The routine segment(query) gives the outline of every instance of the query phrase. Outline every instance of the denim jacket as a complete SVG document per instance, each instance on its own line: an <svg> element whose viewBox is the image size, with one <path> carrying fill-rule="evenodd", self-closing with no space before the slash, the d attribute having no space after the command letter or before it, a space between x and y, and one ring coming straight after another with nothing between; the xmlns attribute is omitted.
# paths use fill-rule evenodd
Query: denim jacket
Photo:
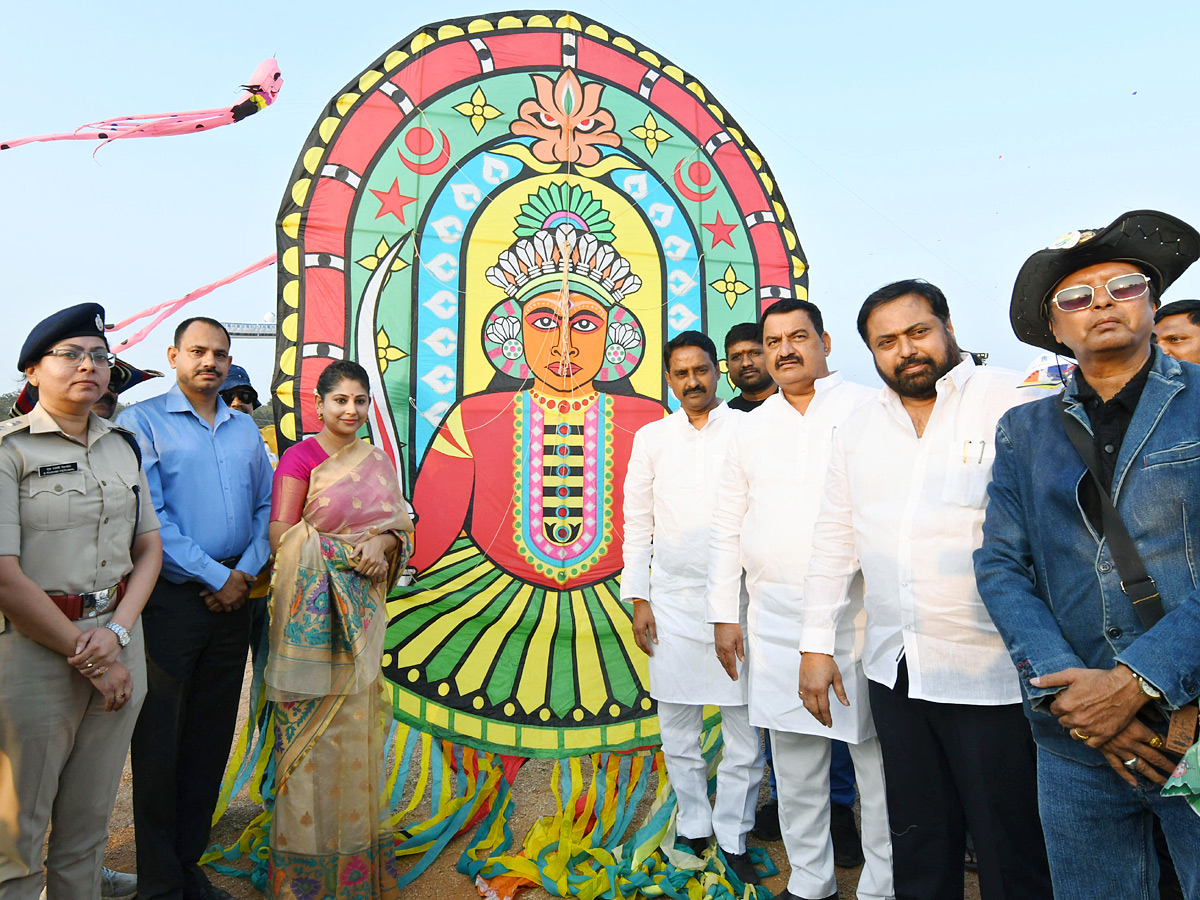
<svg viewBox="0 0 1200 900"><path fill-rule="evenodd" d="M1120 450L1113 481L1113 500L1162 596L1166 616L1146 632L1124 592L1108 546L1095 532L1078 503L1078 485L1088 472L1062 428L1055 395L1012 409L999 421L983 544L973 555L978 589L1018 669L1035 738L1040 747L1087 764L1105 764L1100 752L1070 738L1048 709L1058 688L1035 688L1029 679L1074 667L1108 669L1122 662L1162 692L1161 708L1174 709L1198 697L1200 686L1200 366L1174 361L1155 347L1149 377ZM1091 430L1073 379L1064 392L1067 410Z"/></svg>

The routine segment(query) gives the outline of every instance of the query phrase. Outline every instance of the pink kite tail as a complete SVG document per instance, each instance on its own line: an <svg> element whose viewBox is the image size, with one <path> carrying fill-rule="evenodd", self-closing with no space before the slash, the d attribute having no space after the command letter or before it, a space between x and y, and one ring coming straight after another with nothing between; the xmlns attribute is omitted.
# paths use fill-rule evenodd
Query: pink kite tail
<svg viewBox="0 0 1200 900"><path fill-rule="evenodd" d="M119 331L134 322L147 316L155 315L154 319L131 336L113 346L114 352L127 350L141 342L163 321L187 304L208 294L217 289L263 269L275 263L277 258L274 253L239 271L188 293L182 297L160 303L125 319L108 328L110 332Z"/></svg>

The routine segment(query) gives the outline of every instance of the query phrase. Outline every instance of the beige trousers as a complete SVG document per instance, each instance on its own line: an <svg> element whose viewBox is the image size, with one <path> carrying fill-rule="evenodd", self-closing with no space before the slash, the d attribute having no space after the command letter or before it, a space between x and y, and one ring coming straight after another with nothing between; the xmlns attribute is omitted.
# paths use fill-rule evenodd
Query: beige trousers
<svg viewBox="0 0 1200 900"><path fill-rule="evenodd" d="M105 712L103 696L59 654L31 640L8 622L0 638L0 900L37 900L45 882L48 900L100 900L100 869L108 835L107 828L136 720L147 690L141 623L133 629L131 643L120 652L119 661L131 671L133 698L117 712ZM76 622L83 629L102 627L113 617L109 614ZM54 822L45 859L45 876L42 864L43 841L50 823Z"/></svg>

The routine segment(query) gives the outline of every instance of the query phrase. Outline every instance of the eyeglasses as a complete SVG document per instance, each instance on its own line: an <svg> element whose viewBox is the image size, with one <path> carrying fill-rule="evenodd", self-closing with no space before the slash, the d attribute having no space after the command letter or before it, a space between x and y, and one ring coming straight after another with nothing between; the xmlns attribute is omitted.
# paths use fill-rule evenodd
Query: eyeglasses
<svg viewBox="0 0 1200 900"><path fill-rule="evenodd" d="M89 357L94 365L98 368L110 368L114 363L115 357L106 350L87 351L74 348L64 348L48 351L44 356L56 356L71 365L79 365L85 356Z"/></svg>
<svg viewBox="0 0 1200 900"><path fill-rule="evenodd" d="M1120 302L1139 298L1147 292L1149 285L1148 276L1138 273L1114 277L1103 286L1112 300ZM1095 289L1088 285L1077 285L1058 291L1054 296L1052 302L1061 310L1065 312L1081 311L1090 308L1094 302Z"/></svg>

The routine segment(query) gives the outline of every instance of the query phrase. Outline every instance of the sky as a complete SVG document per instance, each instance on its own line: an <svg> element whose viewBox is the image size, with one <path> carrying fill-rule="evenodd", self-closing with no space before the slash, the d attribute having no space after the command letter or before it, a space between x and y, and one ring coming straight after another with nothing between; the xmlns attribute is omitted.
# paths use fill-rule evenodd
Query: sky
<svg viewBox="0 0 1200 900"><path fill-rule="evenodd" d="M990 364L1023 370L1037 352L1016 342L1008 323L1008 299L1023 259L1070 230L1103 226L1130 208L1160 209L1200 226L1198 81L1194 59L1200 4L1054 3L680 2L633 0L579 0L571 9L631 37L697 77L738 121L773 169L810 265L810 298L821 306L834 348L830 363L855 381L876 382L872 363L853 326L858 307L872 289L901 278L924 277L947 292L960 346L990 353ZM0 153L0 290L7 325L0 332L0 360L11 366L0 393L18 386L15 359L30 327L58 308L92 299L105 305L110 323L216 280L274 252L276 214L298 151L327 102L382 52L428 22L501 10L472 3L325 4L300 0L260 7L216 0L195 4L78 1L13 5L5 14L6 45L0 56L0 140L70 129L104 117L227 106L262 58L277 56L285 83L277 104L241 123L200 135L115 142L95 153L90 142L35 143ZM261 321L277 307L271 268L195 302L124 356L135 365L163 369L174 324L190 313L239 322ZM264 395L272 378L274 343L238 339L232 353ZM1182 277L1164 299L1200 296L1199 265ZM166 389L161 380L128 392L132 401Z"/></svg>

